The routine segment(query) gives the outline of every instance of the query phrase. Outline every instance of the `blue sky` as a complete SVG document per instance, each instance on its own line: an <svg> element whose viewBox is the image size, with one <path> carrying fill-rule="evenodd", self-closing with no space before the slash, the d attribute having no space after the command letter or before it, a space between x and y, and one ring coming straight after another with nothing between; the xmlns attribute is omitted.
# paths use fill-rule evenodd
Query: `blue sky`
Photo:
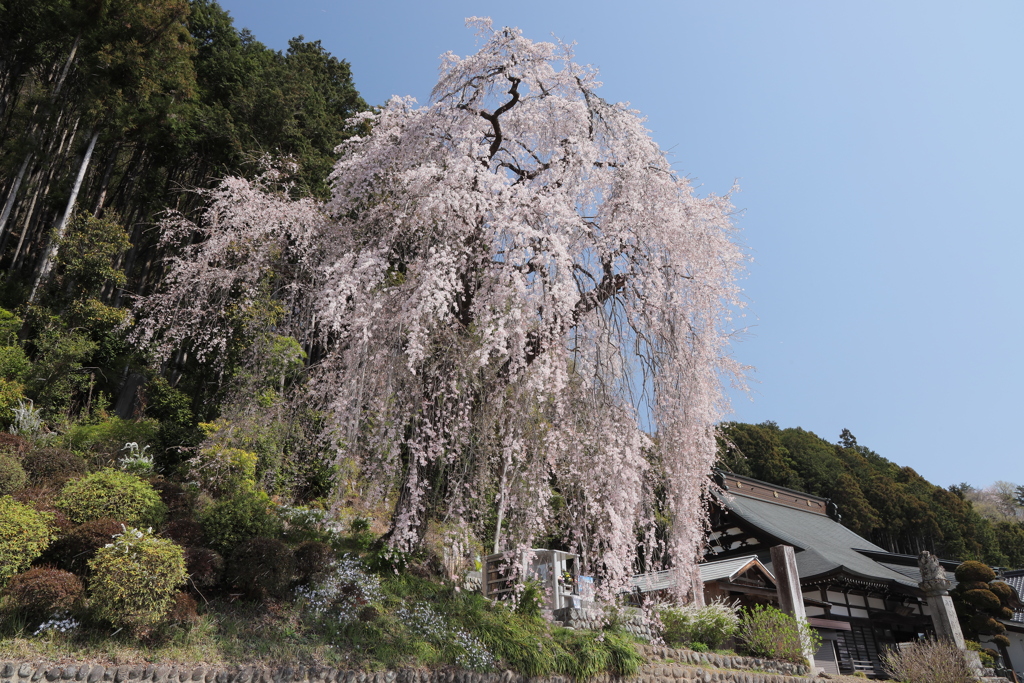
<svg viewBox="0 0 1024 683"><path fill-rule="evenodd" d="M425 101L437 75L438 56L445 51L473 53L476 37L462 25L465 16L491 16L496 25L519 26L530 39L576 41L576 60L600 68L605 99L629 102L646 115L653 137L703 192L724 193L738 179L741 237L754 259L743 285L749 302L745 332L734 354L752 369L751 393L733 396L734 420L804 427L833 442L848 427L864 445L942 486L963 482L982 487L998 479L1024 484L1024 454L1013 424L1020 424L1024 381L1021 255L1024 175L1023 2L867 1L852 3L797 1L616 2L564 0L502 2L289 0L220 0L237 22L270 47L285 49L288 38L301 34L351 63L357 88L375 105L398 93Z"/></svg>

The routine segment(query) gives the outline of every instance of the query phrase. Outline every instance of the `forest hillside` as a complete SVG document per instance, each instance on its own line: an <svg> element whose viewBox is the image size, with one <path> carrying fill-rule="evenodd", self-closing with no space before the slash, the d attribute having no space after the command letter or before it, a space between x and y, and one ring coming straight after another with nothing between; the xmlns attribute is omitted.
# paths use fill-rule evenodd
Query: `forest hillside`
<svg viewBox="0 0 1024 683"><path fill-rule="evenodd" d="M773 422L755 424L724 423L720 440L720 465L733 472L834 500L838 507L844 526L894 553L917 554L925 549L946 558L981 561L993 566L1016 568L1024 567L1024 531L1018 490L1011 484L977 490L966 484L943 488L930 483L911 468L898 465L859 443L849 430L844 430L837 443L831 443L813 433L799 428L782 428Z"/></svg>

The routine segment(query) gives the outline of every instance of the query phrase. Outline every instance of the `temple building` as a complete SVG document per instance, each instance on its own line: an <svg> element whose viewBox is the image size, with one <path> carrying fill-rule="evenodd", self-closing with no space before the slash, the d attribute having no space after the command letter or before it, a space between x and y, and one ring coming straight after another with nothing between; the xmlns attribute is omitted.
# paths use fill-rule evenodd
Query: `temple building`
<svg viewBox="0 0 1024 683"><path fill-rule="evenodd" d="M718 472L716 479L722 490L711 512L711 528L706 551L706 565L726 569L731 563L741 565L747 572L722 577L722 571L702 570L714 579L704 582L705 599L723 597L749 604L756 601L773 602L773 571L770 549L777 545L793 546L808 621L822 637L822 645L814 656L815 664L830 673L883 675L879 654L887 647L935 634L925 594L919 587L920 576L916 556L892 554L839 524L839 512L829 500L731 473ZM942 566L950 580L958 562L942 560Z"/></svg>

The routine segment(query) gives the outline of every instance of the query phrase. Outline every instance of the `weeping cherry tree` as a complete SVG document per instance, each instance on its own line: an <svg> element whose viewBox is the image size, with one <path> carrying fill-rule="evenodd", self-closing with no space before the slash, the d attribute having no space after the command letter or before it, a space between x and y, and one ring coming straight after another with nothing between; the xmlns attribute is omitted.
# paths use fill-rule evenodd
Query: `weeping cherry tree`
<svg viewBox="0 0 1024 683"><path fill-rule="evenodd" d="M164 241L179 247L167 266L163 291L138 302L138 338L166 356L184 351L212 363L222 358L239 312L271 295L284 311L274 329L299 339L309 353L308 378L294 398L328 415L323 437L341 461L357 464L361 482L395 504L387 542L394 550L411 551L422 541L428 519L460 520L488 534L499 551L528 547L544 530L556 525L592 571L614 583L629 576L639 553L654 553L654 487L660 485L673 521L666 557L690 571L702 544L709 478L716 453L715 426L726 408L722 385L740 372L729 354L729 315L739 305L736 281L745 257L733 238L729 197L700 197L673 169L633 109L600 99L595 69L575 64L568 46L530 42L516 29L492 30L489 20L472 19L484 46L472 57L443 56L440 77L427 106L397 97L379 111L356 117L361 134L344 142L331 178L333 197L325 203L291 200L268 184L228 178L208 194L206 211L197 223L176 215L164 224Z"/></svg>

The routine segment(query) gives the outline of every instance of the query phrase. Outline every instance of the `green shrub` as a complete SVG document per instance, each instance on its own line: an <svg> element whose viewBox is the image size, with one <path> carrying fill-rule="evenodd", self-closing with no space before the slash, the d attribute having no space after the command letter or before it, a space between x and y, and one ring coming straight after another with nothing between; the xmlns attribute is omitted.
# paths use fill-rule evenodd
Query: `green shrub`
<svg viewBox="0 0 1024 683"><path fill-rule="evenodd" d="M4 431L0 431L0 452L3 452L14 455L20 458L30 449L31 442L24 437Z"/></svg>
<svg viewBox="0 0 1024 683"><path fill-rule="evenodd" d="M172 605L167 615L167 621L181 625L188 625L197 622L199 618L197 611L198 606L195 599L187 593L183 592L175 593Z"/></svg>
<svg viewBox="0 0 1024 683"><path fill-rule="evenodd" d="M967 639L965 643L967 649L978 653L983 667L990 668L996 666L998 654L995 651L985 647L979 642Z"/></svg>
<svg viewBox="0 0 1024 683"><path fill-rule="evenodd" d="M663 625L663 637L667 644L691 646L702 644L711 649L717 649L729 638L736 634L739 624L739 615L736 605L723 602L714 602L701 607L689 605L681 607L667 607L659 610L659 616Z"/></svg>
<svg viewBox="0 0 1024 683"><path fill-rule="evenodd" d="M35 449L28 452L23 459L22 465L28 474L33 484L64 484L67 480L80 477L86 474L87 468L85 461L67 449L45 447Z"/></svg>
<svg viewBox="0 0 1024 683"><path fill-rule="evenodd" d="M294 553L298 582L305 583L321 580L330 571L335 557L333 549L328 544L317 541L305 541L296 547Z"/></svg>
<svg viewBox="0 0 1024 683"><path fill-rule="evenodd" d="M162 530L161 535L169 538L184 547L202 547L205 543L205 537L202 526L196 521L192 519L182 518L167 523Z"/></svg>
<svg viewBox="0 0 1024 683"><path fill-rule="evenodd" d="M203 590L217 586L223 578L225 562L222 556L212 549L200 547L190 547L185 550L186 565L190 581L195 588Z"/></svg>
<svg viewBox="0 0 1024 683"><path fill-rule="evenodd" d="M4 379L12 382L24 382L28 377L31 367L31 363L21 346L17 345L7 345L5 346L0 346L0 379Z"/></svg>
<svg viewBox="0 0 1024 683"><path fill-rule="evenodd" d="M159 423L154 419L132 420L125 420L118 417L111 417L97 424L82 424L72 427L65 436L68 447L76 451L102 455L108 464L121 455L126 443L137 443L140 449L156 440Z"/></svg>
<svg viewBox="0 0 1024 683"><path fill-rule="evenodd" d="M1016 593L1013 588L1003 581L993 581L993 582L983 587L995 594L1002 602L1009 603L1016 599Z"/></svg>
<svg viewBox="0 0 1024 683"><path fill-rule="evenodd" d="M146 383L145 388L146 400L146 414L150 417L182 426L191 426L195 420L191 407L193 402L191 397L174 387L163 377L155 376Z"/></svg>
<svg viewBox="0 0 1024 683"><path fill-rule="evenodd" d="M202 447L198 455L188 461L189 471L189 481L205 492L215 496L223 496L255 488L258 457L256 453L238 448L221 446L217 443Z"/></svg>
<svg viewBox="0 0 1024 683"><path fill-rule="evenodd" d="M12 456L0 451L0 496L11 494L25 487L28 481L28 476L20 463Z"/></svg>
<svg viewBox="0 0 1024 683"><path fill-rule="evenodd" d="M6 309L0 308L0 343L7 345L17 344L18 339L18 335L24 322L21 318L17 317L14 313Z"/></svg>
<svg viewBox="0 0 1024 683"><path fill-rule="evenodd" d="M55 504L57 508L63 511L72 522L79 524L106 517L113 518L130 525L157 526L166 514L166 508L153 486L133 475L113 469L105 469L69 483L62 490Z"/></svg>
<svg viewBox="0 0 1024 683"><path fill-rule="evenodd" d="M88 563L94 556L98 549L112 542L113 537L120 534L126 529L120 521L110 518L103 518L87 522L74 528L54 541L44 553L42 559L64 570L78 574L85 574L88 570Z"/></svg>
<svg viewBox="0 0 1024 683"><path fill-rule="evenodd" d="M246 490L237 493L232 497L219 500L200 511L199 518L211 547L226 555L236 546L243 541L257 536L276 537L281 534L281 523L274 513L273 504L266 492Z"/></svg>
<svg viewBox="0 0 1024 683"><path fill-rule="evenodd" d="M806 641L812 652L817 650L821 641L820 636L804 621L799 622L793 617L771 606L756 605L741 614L739 627L737 635L747 653L752 656L784 660L802 663L806 661L802 644Z"/></svg>
<svg viewBox="0 0 1024 683"><path fill-rule="evenodd" d="M255 537L241 543L232 551L228 565L228 581L235 587L253 598L282 597L287 593L295 573L295 561L291 550L282 541L273 538Z"/></svg>
<svg viewBox="0 0 1024 683"><path fill-rule="evenodd" d="M128 627L139 635L160 621L172 606L177 589L187 578L183 549L171 541L150 535L137 529L129 528L111 544L98 550L89 565L92 574L89 587L90 606L95 616L119 627Z"/></svg>
<svg viewBox="0 0 1024 683"><path fill-rule="evenodd" d="M999 598L992 591L985 589L977 589L968 591L963 594L964 600L971 605L981 610L989 612L995 610L999 610L1002 606Z"/></svg>
<svg viewBox="0 0 1024 683"><path fill-rule="evenodd" d="M526 580L516 602L515 609L516 613L526 618L535 619L539 619L542 615L542 611L546 602L546 597L543 585L536 579L531 578Z"/></svg>
<svg viewBox="0 0 1024 683"><path fill-rule="evenodd" d="M32 341L35 347L32 380L29 384L30 395L34 395L39 406L44 409L48 418L60 421L66 419L71 410L75 397L82 395L87 391L91 381L89 372L85 371L85 367L92 364L99 345L85 329L69 327L65 319L55 315L48 315L37 309L40 314L32 324L39 330Z"/></svg>
<svg viewBox="0 0 1024 683"><path fill-rule="evenodd" d="M81 601L84 593L83 585L78 577L68 572L48 567L35 567L12 578L4 591L15 608L36 621L41 621L57 613L69 611Z"/></svg>
<svg viewBox="0 0 1024 683"><path fill-rule="evenodd" d="M0 378L0 423L5 427L14 423L16 418L16 409L23 405L25 400L24 386L20 382Z"/></svg>
<svg viewBox="0 0 1024 683"><path fill-rule="evenodd" d="M5 586L12 577L27 568L43 551L51 542L54 535L51 526L52 516L15 501L9 496L2 496L0 500L0 587Z"/></svg>
<svg viewBox="0 0 1024 683"><path fill-rule="evenodd" d="M955 576L958 583L971 582L982 582L986 584L994 580L996 576L994 571L988 566L980 562L974 561L966 561L959 565L955 571Z"/></svg>

